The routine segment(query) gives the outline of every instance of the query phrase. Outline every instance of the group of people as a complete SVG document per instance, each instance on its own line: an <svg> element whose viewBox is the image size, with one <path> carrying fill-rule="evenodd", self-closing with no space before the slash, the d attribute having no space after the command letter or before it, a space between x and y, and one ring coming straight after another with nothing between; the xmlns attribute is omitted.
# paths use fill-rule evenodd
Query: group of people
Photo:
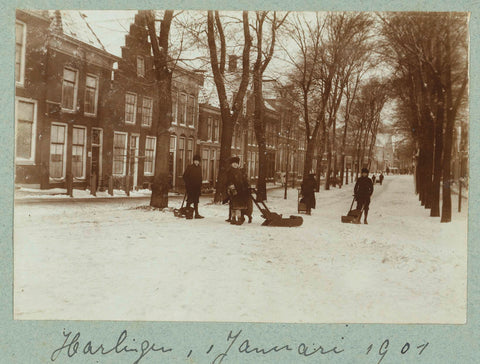
<svg viewBox="0 0 480 364"><path fill-rule="evenodd" d="M239 157L232 157L230 160L230 165L226 175L226 186L224 203L229 203L229 216L227 221L235 225L241 225L245 220L246 215L250 224L252 218L252 212L253 206L250 191L250 185L246 173L240 166L240 162ZM193 163L187 167L183 175L187 198L187 209L192 209L192 203L194 212L193 218L198 219L205 218L199 214L198 208L199 198L201 194L202 182L202 170L200 164L200 156L196 154L193 158Z"/></svg>
<svg viewBox="0 0 480 364"><path fill-rule="evenodd" d="M380 185L382 185L384 178L383 172L380 172L380 174L378 178L378 183L379 181ZM377 179L377 177L375 173L373 174L371 179L374 185Z"/></svg>
<svg viewBox="0 0 480 364"><path fill-rule="evenodd" d="M240 162L239 157L232 157L230 160L230 166L226 174L226 186L224 204L229 203L229 216L226 221L234 225L240 225L244 223L246 215L248 219L251 223L253 206L249 181L244 169L240 168ZM193 163L186 168L183 177L185 184L187 199L187 208L191 209L193 203L194 219L200 219L204 218L199 213L198 208L199 198L201 193L202 181L202 170L200 164L200 156L196 155L193 158ZM364 216L364 224L368 224L367 220L370 202L370 198L373 192L376 175L374 174L371 180L368 176L369 172L368 168L363 168L354 188L354 196L357 203L357 209L363 210ZM306 213L311 216L311 210L316 208L315 190L317 182L313 173L305 178L301 185L302 201L306 206ZM380 184L382 184L384 177L382 172L379 177Z"/></svg>
<svg viewBox="0 0 480 364"><path fill-rule="evenodd" d="M357 180L354 189L354 196L357 203L357 210L363 210L364 216L364 224L368 224L367 220L370 202L370 198L373 193L373 186L375 182L374 174L371 179L368 177L369 171L366 167L361 170L361 175ZM301 202L305 203L307 215L311 215L311 210L315 209L316 203L315 194L316 182L315 175L312 173L305 178L301 185L301 191L302 197ZM379 178L380 184L382 184L384 177L381 173Z"/></svg>

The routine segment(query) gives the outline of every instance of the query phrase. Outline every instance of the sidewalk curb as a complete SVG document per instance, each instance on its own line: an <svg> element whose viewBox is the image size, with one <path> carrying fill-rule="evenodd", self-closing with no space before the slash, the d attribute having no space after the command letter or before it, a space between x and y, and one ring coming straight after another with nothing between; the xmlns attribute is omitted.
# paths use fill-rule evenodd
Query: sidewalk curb
<svg viewBox="0 0 480 364"><path fill-rule="evenodd" d="M36 197L28 198L13 198L14 205L37 204L46 203L69 203L100 202L98 203L105 202L128 201L129 200L149 200L152 196L119 196L117 197L114 196L110 197L80 197L76 198L74 197L70 198L64 197L66 198L34 198ZM180 195L172 196L167 197L170 199L183 199L183 194ZM267 191L277 189L284 188L280 186L267 187ZM213 192L208 194L202 194L203 197L212 197L214 196Z"/></svg>

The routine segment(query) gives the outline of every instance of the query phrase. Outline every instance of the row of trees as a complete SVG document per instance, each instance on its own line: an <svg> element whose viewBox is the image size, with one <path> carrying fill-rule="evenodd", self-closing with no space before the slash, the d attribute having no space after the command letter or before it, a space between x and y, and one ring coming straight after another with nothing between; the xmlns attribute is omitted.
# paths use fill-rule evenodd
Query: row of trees
<svg viewBox="0 0 480 364"><path fill-rule="evenodd" d="M251 14L244 10L240 19L232 14L221 16L218 11L208 11L205 15L183 23L211 68L220 106L222 126L219 172L215 200L222 200L234 126L240 119L249 84L253 83L253 98L254 102L253 123L259 151L259 177L257 183L260 198L266 199L265 167L266 159L263 82L265 72L275 57L289 64L291 71L282 73L282 93L298 112L305 133L306 147L303 177L312 171L314 157L327 156L325 189L330 187L330 176L340 174L340 181L344 180L345 155L347 146L354 147L353 159L357 175L366 158L371 165L377 133L381 125L381 112L388 100L396 100L399 130L408 130L407 139L414 141L418 151L416 185L422 204L432 209L432 216L438 216L440 183L443 178L443 206L442 221L449 221L450 199L449 181L452 144L451 133L457 116L465 103L465 90L467 83L467 41L465 16L457 14L407 14L327 13L305 14L258 11ZM157 75L159 99L162 106L157 141L157 156L151 206L163 207L167 205L168 179L168 151L162 152L168 145L168 131L171 108L170 95L173 57L169 53L169 30L174 16L172 11L162 12L160 31L156 35L155 12L143 11L151 40ZM227 73L227 57L232 50L242 53L241 71L233 77ZM320 176L322 164L318 160L316 174ZM386 62L393 71L387 79Z"/></svg>
<svg viewBox="0 0 480 364"><path fill-rule="evenodd" d="M314 19L309 19L304 15L295 15L289 23L290 38L296 46L285 50L294 71L289 75L290 88L290 97L295 100L305 125L305 135L307 142L306 161L304 167L304 177L311 172L314 155L317 155L316 175L319 182L322 168L326 169L325 189L329 189L331 184L331 176L336 177L340 171L340 187L344 179L345 154L347 145L354 148L354 164L357 176L366 156L369 167L372 161L377 132L380 124L380 114L388 98L386 84L382 78L372 76L372 71L379 63L375 48L378 43L375 32L375 18L366 13L329 13L322 16L317 13ZM326 167L320 162L325 152L327 158Z"/></svg>
<svg viewBox="0 0 480 364"><path fill-rule="evenodd" d="M451 222L451 162L454 127L459 118L466 118L467 106L468 65L468 19L466 14L446 13L414 13L410 14L388 14L380 16L382 23L382 33L384 37L384 56L394 68L393 91L397 101L398 126L400 130L406 131L415 142L417 148L416 163L416 188L421 204L430 209L430 216L440 216L440 196L442 197L441 222Z"/></svg>

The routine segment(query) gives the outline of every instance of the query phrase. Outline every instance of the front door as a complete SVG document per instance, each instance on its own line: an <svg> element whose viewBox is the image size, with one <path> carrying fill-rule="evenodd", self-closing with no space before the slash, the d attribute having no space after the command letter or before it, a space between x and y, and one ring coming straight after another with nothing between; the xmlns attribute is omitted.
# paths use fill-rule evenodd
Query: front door
<svg viewBox="0 0 480 364"><path fill-rule="evenodd" d="M97 187L101 187L103 182L102 175L102 144L103 138L102 129L92 128L92 141L91 146L92 150L91 169L91 173L92 177L95 173L96 179L95 183Z"/></svg>
<svg viewBox="0 0 480 364"><path fill-rule="evenodd" d="M134 189L136 189L138 185L138 168L139 146L139 141L140 137L136 134L132 134L131 136L130 143L130 173L133 178L132 187Z"/></svg>

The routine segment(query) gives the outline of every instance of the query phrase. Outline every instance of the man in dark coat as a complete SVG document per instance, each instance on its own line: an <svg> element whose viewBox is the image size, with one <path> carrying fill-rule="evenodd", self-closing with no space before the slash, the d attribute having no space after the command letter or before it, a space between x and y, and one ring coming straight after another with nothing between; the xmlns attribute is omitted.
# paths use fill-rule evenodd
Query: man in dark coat
<svg viewBox="0 0 480 364"><path fill-rule="evenodd" d="M384 178L383 172L381 172L379 178L380 185L382 185Z"/></svg>
<svg viewBox="0 0 480 364"><path fill-rule="evenodd" d="M202 183L202 170L200 164L200 156L196 154L193 158L193 164L189 165L186 169L184 173L183 177L185 184L187 196L187 208L191 208L191 204L193 203L194 207L195 216L196 220L204 217L199 214L198 210L199 196L200 198Z"/></svg>
<svg viewBox="0 0 480 364"><path fill-rule="evenodd" d="M358 210L363 208L364 214L364 224L368 224L367 219L369 209L370 199L373 192L373 185L372 181L368 176L369 171L366 167L361 170L361 177L357 181L354 188L354 195L357 202L357 208Z"/></svg>
<svg viewBox="0 0 480 364"><path fill-rule="evenodd" d="M309 174L304 180L301 185L302 200L306 205L307 214L311 216L311 209L313 208L314 209L316 205L315 194L315 188L316 184L315 175L313 174Z"/></svg>
<svg viewBox="0 0 480 364"><path fill-rule="evenodd" d="M230 160L231 167L227 170L227 184L226 182L227 189L226 194L229 196L231 204L232 214L230 223L236 225L241 225L244 220L242 217L242 210L247 210L250 196L248 180L243 170L239 168L239 157L232 157Z"/></svg>

